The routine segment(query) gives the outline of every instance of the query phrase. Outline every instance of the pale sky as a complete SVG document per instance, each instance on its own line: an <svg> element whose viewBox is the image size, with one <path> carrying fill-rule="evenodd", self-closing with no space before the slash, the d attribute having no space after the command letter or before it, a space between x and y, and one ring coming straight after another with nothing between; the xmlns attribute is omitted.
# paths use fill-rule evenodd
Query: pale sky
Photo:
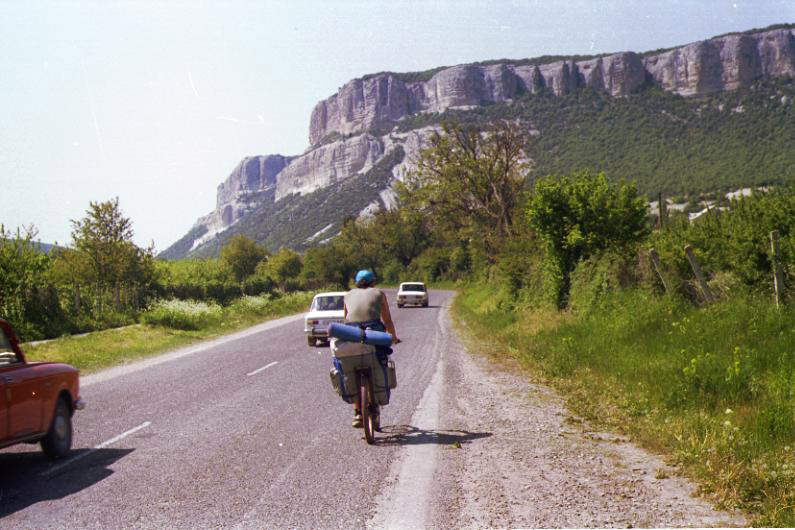
<svg viewBox="0 0 795 530"><path fill-rule="evenodd" d="M308 126L312 107L352 78L380 71L413 71L490 59L647 50L680 45L724 33L795 21L795 0L731 0L427 1L169 1L165 0L44 2L27 0L0 0L0 222L8 229L34 224L42 242L70 243L71 219L83 218L90 201L104 201L118 196L123 213L132 220L137 245L146 246L152 241L160 252L186 233L197 219L214 209L216 188L244 156L272 154L296 155L308 148Z"/></svg>

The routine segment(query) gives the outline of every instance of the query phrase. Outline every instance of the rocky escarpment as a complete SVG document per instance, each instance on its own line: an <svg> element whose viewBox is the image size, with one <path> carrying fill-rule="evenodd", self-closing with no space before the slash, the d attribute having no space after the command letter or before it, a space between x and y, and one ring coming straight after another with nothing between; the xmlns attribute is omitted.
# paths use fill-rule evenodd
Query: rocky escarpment
<svg viewBox="0 0 795 530"><path fill-rule="evenodd" d="M276 177L289 163L294 157L287 157L280 155L270 155L266 156L254 156L244 158L235 168L226 180L217 187L217 207L221 207L236 199L240 195L250 192L262 190L276 185L277 181Z"/></svg>
<svg viewBox="0 0 795 530"><path fill-rule="evenodd" d="M644 66L656 83L665 90L675 92L685 96L695 96L723 90L733 90L761 76L774 76L795 75L795 29L780 29L756 34L731 35L698 42L645 58Z"/></svg>
<svg viewBox="0 0 795 530"><path fill-rule="evenodd" d="M264 204L276 202L288 196L296 194L303 195L367 172L396 147L395 137L382 139L368 134L363 134L354 137L338 140L310 150L302 155L291 157L276 155L247 157L238 164L223 183L218 186L216 209L199 219L191 232L195 236L187 247L189 252L203 245L248 215L261 209ZM398 139L397 144L405 143L413 160L420 148L420 143L416 138L417 134L401 135L408 140ZM393 171L397 179L407 170L404 162ZM378 204L369 206L368 211L379 208ZM185 248L187 244L183 241L179 248ZM203 226L203 230L195 230L196 226ZM385 201L391 200L387 195Z"/></svg>
<svg viewBox="0 0 795 530"><path fill-rule="evenodd" d="M614 96L630 95L649 81L666 90L686 96L702 95L721 90L732 90L760 76L795 75L795 29L779 29L752 34L727 35L644 57L632 52L622 53L581 61L559 61L548 64L523 64L463 65L442 69L426 81L404 81L403 74L383 73L347 82L336 94L317 104L312 113L309 136L310 144L315 145L333 134L349 135L394 124L403 117L421 112L441 112L449 108L473 106L513 99L522 94L546 90L558 96L585 86L607 91Z"/></svg>
<svg viewBox="0 0 795 530"><path fill-rule="evenodd" d="M383 141L366 133L352 138L338 141L318 147L296 158L279 174L275 198L277 200L294 193L304 194L332 184L356 174L368 171L384 154Z"/></svg>
<svg viewBox="0 0 795 530"><path fill-rule="evenodd" d="M273 205L288 204L295 209L296 199L326 189L331 193L352 178L362 179L377 167L379 176L389 171L391 178L378 182L387 182L363 209L356 211L337 211L337 216L365 215L394 203L390 185L410 171L432 129L418 129L397 135L395 126L408 117L454 109L470 109L541 93L563 96L585 86L615 97L630 95L650 85L684 96L697 96L740 88L761 77L795 76L795 28L787 26L750 33L726 35L669 50L643 54L625 52L584 59L568 59L549 62L528 60L462 65L416 74L380 73L349 81L334 95L318 103L312 111L309 130L310 149L297 156L268 155L248 157L241 161L224 182L218 186L217 203L214 211L199 219L189 233L163 254L169 257L180 257L195 252L248 217L266 211L280 219L293 219ZM393 155L400 146L401 161L385 170L378 165ZM415 122L417 126L435 122L420 118Z"/></svg>
<svg viewBox="0 0 795 530"><path fill-rule="evenodd" d="M577 63L565 61L542 65L527 65L521 66L502 64L485 66L463 65L443 69L426 82L404 82L399 74L385 73L348 82L333 96L317 104L312 113L310 124L310 144L315 145L335 134L345 136L360 133L365 130L392 125L405 116L422 112L442 112L447 109L476 106L510 100L526 93L534 94L546 88L556 95L570 92L581 84L601 89L617 87L630 92L645 83L645 74L640 57L632 52L590 61L584 67L581 81Z"/></svg>
<svg viewBox="0 0 795 530"><path fill-rule="evenodd" d="M195 236L188 250L195 248L236 222L258 205L256 201L252 202L247 200L251 194L257 193L261 195L270 191L274 194L277 181L276 177L289 163L295 157L287 157L279 155L245 157L233 170L226 180L217 187L216 209L209 214L199 219L191 231Z"/></svg>

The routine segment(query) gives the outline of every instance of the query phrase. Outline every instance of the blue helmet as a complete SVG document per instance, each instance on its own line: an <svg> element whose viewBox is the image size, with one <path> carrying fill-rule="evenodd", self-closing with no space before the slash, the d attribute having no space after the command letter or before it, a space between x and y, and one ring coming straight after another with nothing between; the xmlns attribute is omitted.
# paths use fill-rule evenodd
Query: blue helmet
<svg viewBox="0 0 795 530"><path fill-rule="evenodd" d="M355 277L355 282L357 285L361 282L366 282L367 284L371 284L375 282L375 277L373 272L369 270L360 270Z"/></svg>

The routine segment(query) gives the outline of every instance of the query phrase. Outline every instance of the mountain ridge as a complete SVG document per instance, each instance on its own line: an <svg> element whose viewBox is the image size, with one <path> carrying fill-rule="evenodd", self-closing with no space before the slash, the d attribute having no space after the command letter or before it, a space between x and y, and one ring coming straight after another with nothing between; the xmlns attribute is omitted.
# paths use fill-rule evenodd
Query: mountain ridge
<svg viewBox="0 0 795 530"><path fill-rule="evenodd" d="M298 156L269 155L245 158L219 187L216 210L198 220L190 232L160 255L168 259L205 254L215 248L234 231L229 228L266 210L278 218L279 203L292 196L291 202L321 190L332 195L345 180L366 174L399 146L404 153L379 195L358 211L335 211L323 226L339 226L343 217L363 215L389 205L390 186L413 167L413 163L441 116L454 112L460 115L478 109L522 105L533 98L562 97L586 90L620 99L653 88L675 95L696 98L750 87L757 78L795 77L795 24L781 24L755 32L732 33L653 53L622 52L595 56L573 56L546 63L529 64L530 59L508 63L487 61L404 74L386 73L371 74L349 81L333 95L317 103L310 118L310 147ZM297 249L305 246L291 237L277 241L260 230L255 238L276 247L288 243ZM267 225L267 220L259 220L257 226ZM284 232L276 226L269 231Z"/></svg>

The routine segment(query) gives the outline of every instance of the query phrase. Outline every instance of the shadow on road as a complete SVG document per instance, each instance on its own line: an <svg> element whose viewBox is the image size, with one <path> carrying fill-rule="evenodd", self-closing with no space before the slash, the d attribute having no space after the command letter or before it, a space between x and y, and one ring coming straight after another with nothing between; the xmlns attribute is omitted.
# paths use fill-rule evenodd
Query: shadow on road
<svg viewBox="0 0 795 530"><path fill-rule="evenodd" d="M133 449L106 449L94 450L89 456L80 457L90 449L72 451L69 457L63 460L50 461L39 451L0 454L0 516L2 518L40 502L64 498L93 485L113 474L110 466L133 451ZM80 459L69 465L69 459ZM63 465L62 469L56 467Z"/></svg>
<svg viewBox="0 0 795 530"><path fill-rule="evenodd" d="M472 432L456 430L424 430L408 425L395 425L391 426L382 426L381 436L377 438L378 444L389 445L417 445L422 444L455 445L455 444L464 445L474 440L492 436L491 432Z"/></svg>

